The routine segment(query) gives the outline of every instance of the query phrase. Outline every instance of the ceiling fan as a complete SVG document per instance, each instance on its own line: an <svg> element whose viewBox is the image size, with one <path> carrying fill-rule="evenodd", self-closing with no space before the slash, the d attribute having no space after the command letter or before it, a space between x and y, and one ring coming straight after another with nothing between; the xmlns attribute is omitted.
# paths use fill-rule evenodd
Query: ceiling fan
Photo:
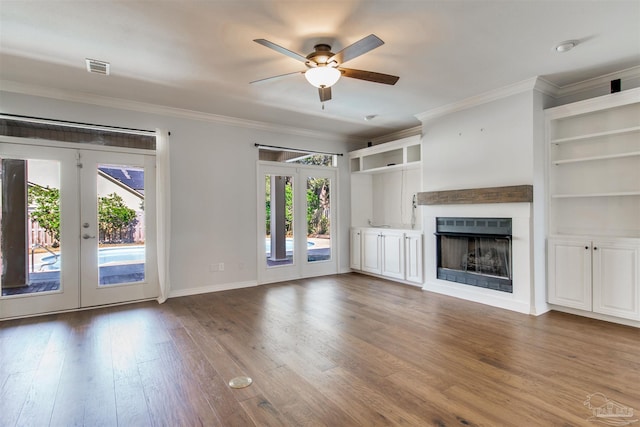
<svg viewBox="0 0 640 427"><path fill-rule="evenodd" d="M314 51L306 56L296 53L265 39L254 39L255 42L304 63L308 69L270 77L250 82L255 83L299 73L303 73L308 81L318 89L320 101L324 102L331 99L331 87L343 76L378 83L394 85L400 77L391 75L368 71L345 68L341 65L384 44L383 40L372 34L346 47L337 53L331 52L331 46L326 44L318 44L314 46Z"/></svg>

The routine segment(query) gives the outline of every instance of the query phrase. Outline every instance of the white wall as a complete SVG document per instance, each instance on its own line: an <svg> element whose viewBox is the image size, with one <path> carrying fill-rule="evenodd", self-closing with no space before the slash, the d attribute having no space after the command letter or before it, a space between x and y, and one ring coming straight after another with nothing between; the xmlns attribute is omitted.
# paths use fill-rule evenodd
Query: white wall
<svg viewBox="0 0 640 427"><path fill-rule="evenodd" d="M368 226L368 220L373 220L373 176L369 174L352 174L350 178L351 182L351 199L350 203L351 207L351 225L356 226Z"/></svg>
<svg viewBox="0 0 640 427"><path fill-rule="evenodd" d="M524 92L519 94L436 118L423 124L423 191L429 191L529 184L533 184L532 107L532 93Z"/></svg>
<svg viewBox="0 0 640 427"><path fill-rule="evenodd" d="M371 219L374 224L379 225L388 225L394 228L398 228L407 229L411 228L412 202L412 196L421 191L421 170L416 168L407 170L397 170L390 172L376 174L372 176L372 214ZM421 221L420 212L416 211L415 228L421 228Z"/></svg>
<svg viewBox="0 0 640 427"><path fill-rule="evenodd" d="M170 133L172 219L171 248L171 294L178 295L255 284L257 279L256 218L256 164L258 153L254 143L345 153L351 150L345 141L324 139L229 125L223 123L133 111L5 92L0 95L0 110L5 113L152 130L156 128L168 129ZM338 157L339 196L338 241L339 271L349 271L348 252L348 233L350 213L350 184L346 157ZM209 272L209 263L225 262L225 270L221 272Z"/></svg>

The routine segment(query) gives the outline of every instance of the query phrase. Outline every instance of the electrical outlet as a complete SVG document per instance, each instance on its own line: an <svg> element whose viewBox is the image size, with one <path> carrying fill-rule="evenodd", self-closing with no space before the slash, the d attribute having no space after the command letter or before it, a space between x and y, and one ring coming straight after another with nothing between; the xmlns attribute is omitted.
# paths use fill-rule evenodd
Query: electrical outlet
<svg viewBox="0 0 640 427"><path fill-rule="evenodd" d="M224 271L224 269L225 267L223 262L220 262L218 265L218 271Z"/></svg>

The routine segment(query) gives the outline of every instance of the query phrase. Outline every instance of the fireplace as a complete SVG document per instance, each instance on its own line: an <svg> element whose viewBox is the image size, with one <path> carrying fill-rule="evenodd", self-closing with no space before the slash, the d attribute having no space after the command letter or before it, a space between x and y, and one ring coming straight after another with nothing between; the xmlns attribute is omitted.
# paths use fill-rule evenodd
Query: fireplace
<svg viewBox="0 0 640 427"><path fill-rule="evenodd" d="M512 220L508 218L461 218L437 217L436 222L437 264L437 278L453 282L511 293L513 292L512 275L511 241L512 233Z"/></svg>

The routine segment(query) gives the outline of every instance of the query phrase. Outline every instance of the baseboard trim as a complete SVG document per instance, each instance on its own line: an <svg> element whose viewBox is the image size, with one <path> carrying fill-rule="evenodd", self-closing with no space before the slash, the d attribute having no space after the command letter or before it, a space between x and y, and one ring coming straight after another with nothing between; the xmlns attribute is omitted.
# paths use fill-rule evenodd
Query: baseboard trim
<svg viewBox="0 0 640 427"><path fill-rule="evenodd" d="M378 274L368 272L360 270L353 270L353 269L348 272L355 273L370 276L391 281L397 283L411 286L415 287L422 288L422 283L418 283L400 279L392 278Z"/></svg>
<svg viewBox="0 0 640 427"><path fill-rule="evenodd" d="M187 296L216 292L252 287L258 286L257 281L247 281L245 282L238 282L221 284L209 285L185 289L178 290L174 290L170 291L168 298L171 298Z"/></svg>
<svg viewBox="0 0 640 427"><path fill-rule="evenodd" d="M631 319L619 318L614 316L606 315L598 313L586 311L565 307L549 304L551 311L556 311L565 313L589 318L623 325L638 328L640 328L640 321L636 321Z"/></svg>

